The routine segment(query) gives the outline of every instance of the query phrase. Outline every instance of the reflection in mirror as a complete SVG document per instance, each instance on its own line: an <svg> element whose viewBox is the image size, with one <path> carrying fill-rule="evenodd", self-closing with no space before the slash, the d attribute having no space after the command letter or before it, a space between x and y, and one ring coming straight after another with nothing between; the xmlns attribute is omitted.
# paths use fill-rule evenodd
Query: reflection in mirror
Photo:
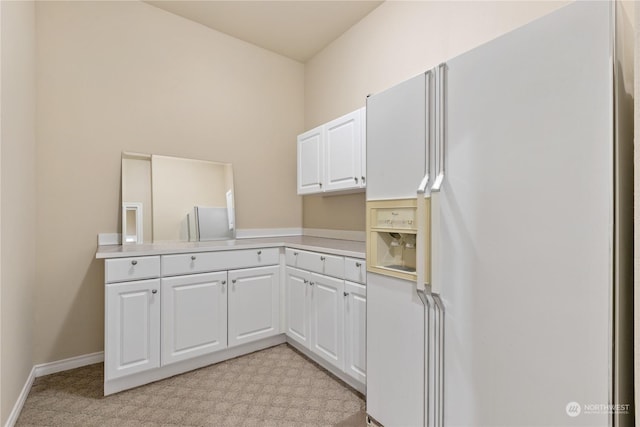
<svg viewBox="0 0 640 427"><path fill-rule="evenodd" d="M145 237L145 242L216 240L235 238L235 217L232 164L166 156L123 153L122 160L122 203L140 203L142 207L142 233Z"/></svg>

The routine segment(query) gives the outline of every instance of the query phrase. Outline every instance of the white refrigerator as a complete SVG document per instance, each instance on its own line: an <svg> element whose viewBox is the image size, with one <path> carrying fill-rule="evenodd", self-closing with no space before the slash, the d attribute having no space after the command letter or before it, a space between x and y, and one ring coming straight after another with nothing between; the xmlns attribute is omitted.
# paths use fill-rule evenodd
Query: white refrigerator
<svg viewBox="0 0 640 427"><path fill-rule="evenodd" d="M575 2L383 92L367 98L367 413L372 421L387 426L586 426L629 425L633 422L632 319L632 172L633 84L629 82L628 24L617 3Z"/></svg>

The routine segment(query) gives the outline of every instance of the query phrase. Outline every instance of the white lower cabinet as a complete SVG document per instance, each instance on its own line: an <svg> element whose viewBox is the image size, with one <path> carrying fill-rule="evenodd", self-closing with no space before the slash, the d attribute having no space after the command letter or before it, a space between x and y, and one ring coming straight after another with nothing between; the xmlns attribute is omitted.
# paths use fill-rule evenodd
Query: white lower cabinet
<svg viewBox="0 0 640 427"><path fill-rule="evenodd" d="M160 280L154 279L120 283L106 285L105 311L106 315L105 354L105 378L109 380L160 367Z"/></svg>
<svg viewBox="0 0 640 427"><path fill-rule="evenodd" d="M188 275L161 279L162 283L162 364L165 365L227 348L227 272L222 272Z"/></svg>
<svg viewBox="0 0 640 427"><path fill-rule="evenodd" d="M310 309L311 319L310 326L311 350L318 355L339 369L344 369L344 322L344 280L318 274L311 272L310 285Z"/></svg>
<svg viewBox="0 0 640 427"><path fill-rule="evenodd" d="M292 339L306 347L310 347L310 341L309 337L310 329L310 303L309 298L310 292L309 280L311 273L293 268L287 266L286 271L285 285L286 329L286 334Z"/></svg>
<svg viewBox="0 0 640 427"><path fill-rule="evenodd" d="M285 288L286 332L287 336L362 384L366 382L365 364L366 314L366 286L338 278L286 266Z"/></svg>
<svg viewBox="0 0 640 427"><path fill-rule="evenodd" d="M345 281L345 292L346 296L344 317L345 327L345 372L362 383L366 383L366 286L356 283Z"/></svg>
<svg viewBox="0 0 640 427"><path fill-rule="evenodd" d="M229 271L228 275L229 286L228 293L228 343L230 347L272 336L280 333L279 321L280 317L280 266L275 266Z"/></svg>
<svg viewBox="0 0 640 427"><path fill-rule="evenodd" d="M347 381L356 380L356 388L365 384L365 323L366 287L348 280L363 281L364 261L318 252L286 249L286 269L274 264L281 258L280 248L256 248L254 249L131 257L108 260L105 265L105 394L110 394L243 354L273 343L283 342L282 332L312 354L317 361ZM283 332L280 320L285 319Z"/></svg>

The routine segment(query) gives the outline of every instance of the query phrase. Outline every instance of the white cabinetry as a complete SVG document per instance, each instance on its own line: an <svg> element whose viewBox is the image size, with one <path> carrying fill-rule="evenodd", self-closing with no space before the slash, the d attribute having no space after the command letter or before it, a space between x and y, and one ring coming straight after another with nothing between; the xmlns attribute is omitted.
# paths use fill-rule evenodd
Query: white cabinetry
<svg viewBox="0 0 640 427"><path fill-rule="evenodd" d="M366 267L364 260L287 248L285 258L287 263L285 284L286 294L286 333L289 339L307 349L313 354L354 379L361 385L365 385L366 289L364 282ZM345 276L360 283L345 281Z"/></svg>
<svg viewBox="0 0 640 427"><path fill-rule="evenodd" d="M135 387L288 341L316 361L361 392L365 392L364 361L364 314L366 289L363 285L366 269L364 260L306 250L286 248L283 256L281 247L206 251L130 257L114 257L105 261L105 395Z"/></svg>
<svg viewBox="0 0 640 427"><path fill-rule="evenodd" d="M345 306L345 367L345 372L354 378L364 383L366 380L366 287L361 284L345 281L345 291L346 295Z"/></svg>
<svg viewBox="0 0 640 427"><path fill-rule="evenodd" d="M238 250L223 250L204 252L107 259L105 265L105 394L110 394L283 342L277 335L281 333L280 320L280 247Z"/></svg>
<svg viewBox="0 0 640 427"><path fill-rule="evenodd" d="M360 190L366 187L366 146L364 129L365 119L365 107L355 111L317 127L298 136L298 195L338 191L347 191Z"/></svg>
<svg viewBox="0 0 640 427"><path fill-rule="evenodd" d="M304 133L298 136L297 141L297 181L298 195L322 192L324 174L323 163L323 142L325 138L325 129L321 126Z"/></svg>
<svg viewBox="0 0 640 427"><path fill-rule="evenodd" d="M154 279L110 284L106 284L105 331L105 379L113 379L160 367L160 279Z"/></svg>
<svg viewBox="0 0 640 427"><path fill-rule="evenodd" d="M196 274L162 279L162 365L165 365L210 353L227 347L227 292L226 288L227 272L216 273Z"/></svg>
<svg viewBox="0 0 640 427"><path fill-rule="evenodd" d="M310 280L310 309L311 319L310 326L311 350L318 355L333 365L342 370L344 363L344 325L343 321L344 315L344 280L318 274L312 272Z"/></svg>
<svg viewBox="0 0 640 427"><path fill-rule="evenodd" d="M324 192L361 188L363 176L362 171L363 146L362 129L362 111L358 110L325 124L326 134L324 149L324 156L326 176Z"/></svg>
<svg viewBox="0 0 640 427"><path fill-rule="evenodd" d="M280 333L279 321L280 317L280 266L272 266L230 271L228 275L229 282L228 301L228 321L229 347L272 336Z"/></svg>
<svg viewBox="0 0 640 427"><path fill-rule="evenodd" d="M286 327L286 333L288 337L296 341L305 347L310 347L310 342L309 336L310 330L309 322L310 320L309 283L310 273L287 266L286 271L285 287Z"/></svg>

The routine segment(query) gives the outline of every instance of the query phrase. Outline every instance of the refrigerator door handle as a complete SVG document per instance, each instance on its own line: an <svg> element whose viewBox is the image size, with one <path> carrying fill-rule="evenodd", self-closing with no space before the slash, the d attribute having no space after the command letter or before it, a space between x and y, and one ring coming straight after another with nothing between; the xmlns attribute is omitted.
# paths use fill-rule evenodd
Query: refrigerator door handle
<svg viewBox="0 0 640 427"><path fill-rule="evenodd" d="M426 232L425 227L426 225L424 219L426 215L425 208L425 199L429 196L426 194L429 178L429 174L427 173L422 180L417 191L417 201L416 215L417 220L416 239L416 288L418 295L426 307L427 303L425 298L426 268L426 250L424 242L426 241Z"/></svg>
<svg viewBox="0 0 640 427"><path fill-rule="evenodd" d="M437 173L431 188L431 225L430 229L431 235L431 246L430 250L431 262L431 292L436 295L440 294L442 282L440 275L440 255L441 233L441 205L440 203L441 191L445 175L445 133L446 121L445 117L446 109L445 99L446 83L446 64L442 63L436 69L436 106L435 113L436 137L435 152Z"/></svg>

